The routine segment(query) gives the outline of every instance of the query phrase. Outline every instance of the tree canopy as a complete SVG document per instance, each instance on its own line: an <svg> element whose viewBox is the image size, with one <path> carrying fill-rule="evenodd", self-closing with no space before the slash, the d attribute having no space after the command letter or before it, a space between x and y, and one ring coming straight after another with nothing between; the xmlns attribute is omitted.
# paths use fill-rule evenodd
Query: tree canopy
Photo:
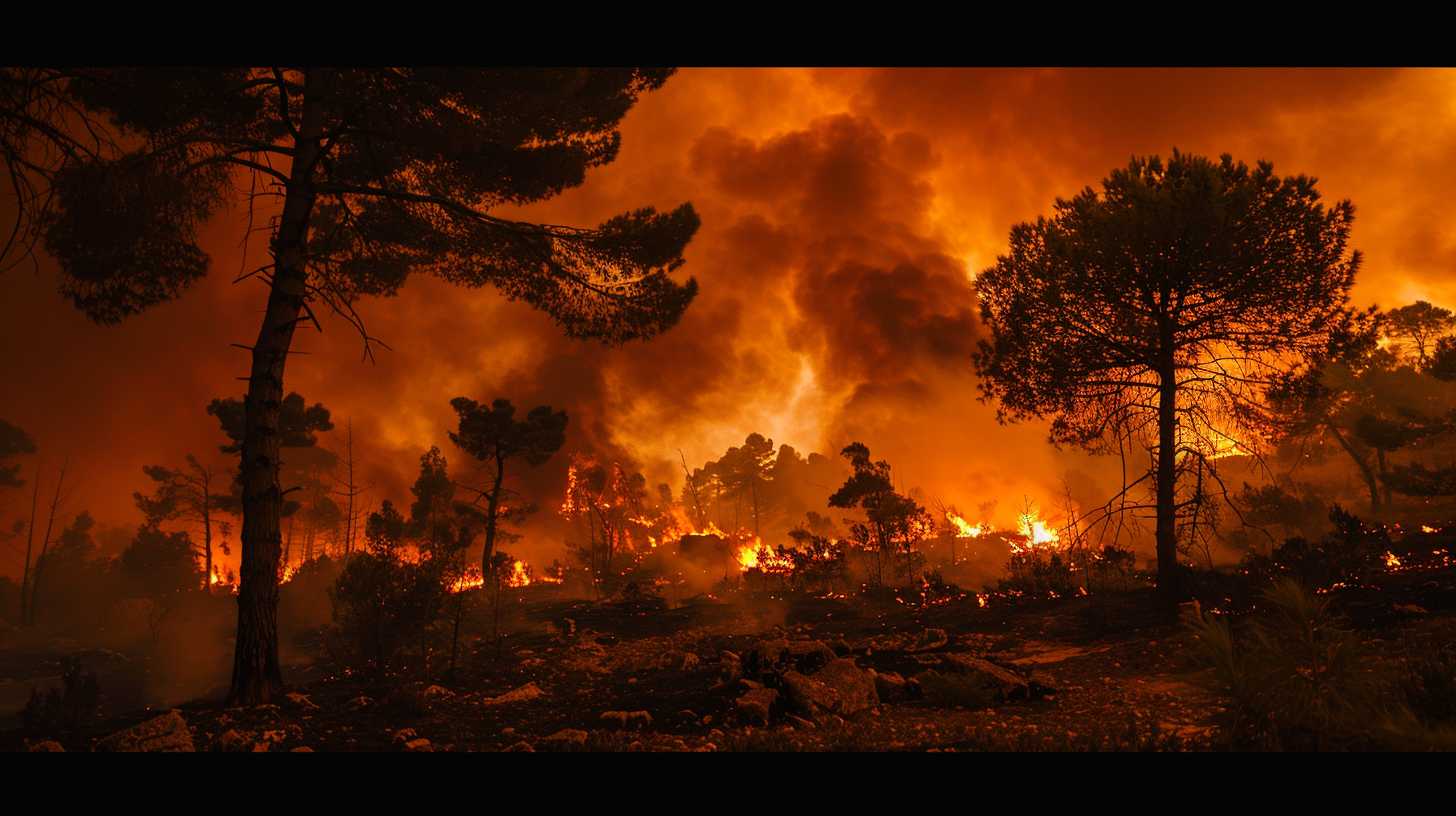
<svg viewBox="0 0 1456 816"><path fill-rule="evenodd" d="M976 359L984 396L997 402L1001 419L1050 418L1052 441L1107 452L1149 450L1155 464L1142 479L1154 480L1160 584L1167 585L1175 573L1179 526L1197 523L1201 488L1180 498L1176 491L1180 475L1217 478L1213 460L1253 445L1243 425L1272 379L1326 348L1329 337L1351 321L1347 303L1361 256L1347 247L1355 210L1348 200L1325 206L1312 177L1279 177L1267 161L1252 168L1226 154L1217 161L1175 151L1170 159L1136 158L1092 188L1054 203L1052 215L1012 227L1009 252L975 279L982 315L992 334L980 344Z"/></svg>

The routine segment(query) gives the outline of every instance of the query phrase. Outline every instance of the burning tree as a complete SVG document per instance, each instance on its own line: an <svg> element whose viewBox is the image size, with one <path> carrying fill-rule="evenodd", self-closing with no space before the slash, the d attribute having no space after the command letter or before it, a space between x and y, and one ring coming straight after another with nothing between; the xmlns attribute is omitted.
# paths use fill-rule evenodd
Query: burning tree
<svg viewBox="0 0 1456 816"><path fill-rule="evenodd" d="M905 556L907 577L910 570L910 559L915 545L933 532L934 523L928 512L914 500L894 491L889 462L871 460L869 448L855 441L840 452L849 462L853 470L852 476L828 499L828 506L838 508L861 508L866 520L851 523L850 539L862 549L873 550L876 556L876 580L883 584L882 558L888 558L899 552Z"/></svg>
<svg viewBox="0 0 1456 816"><path fill-rule="evenodd" d="M999 419L1051 418L1050 441L1123 454L1141 447L1152 462L1147 473L1124 486L1116 511L1148 507L1126 504L1127 490L1148 479L1153 483L1159 587L1177 593L1179 539L1197 524L1208 494L1206 480L1219 485L1214 460L1250 448L1245 420L1280 373L1299 368L1351 320L1346 305L1361 255L1346 250L1354 209L1347 200L1325 207L1311 177L1277 177L1264 161L1252 169L1226 155L1218 162L1175 151L1170 161L1138 157L1103 181L1101 192L1088 188L1070 200L1057 199L1052 216L1011 228L1010 251L976 279L982 314L993 335L981 343L975 359L985 397L999 402Z"/></svg>
<svg viewBox="0 0 1456 816"><path fill-rule="evenodd" d="M394 295L411 272L425 272L468 287L490 286L547 312L570 336L616 343L653 336L674 325L696 293L695 282L680 284L670 278L699 222L688 204L665 214L639 208L589 229L517 221L497 215L498 208L547 199L582 183L587 169L612 162L620 144L618 124L640 95L663 85L671 69L274 68L112 68L72 72L63 84L66 101L107 121L117 155L79 155L54 172L55 216L46 220L45 246L62 266L62 291L92 319L110 324L178 296L206 273L210 260L199 244L199 229L247 180L247 203L270 196L281 205L271 223L270 262L251 273L268 285L267 304L250 355L240 466L243 517L239 612L231 702L265 704L282 692L276 625L283 492L278 475L285 365L299 324L320 325L316 312L326 307L360 331L368 357L375 345L355 307L360 297Z"/></svg>
<svg viewBox="0 0 1456 816"><path fill-rule="evenodd" d="M487 487L476 492L487 502L483 516L484 548L482 556L482 575L489 575L498 533L498 525L507 509L503 502L509 502L512 518L520 518L528 508L516 501L519 495L505 487L507 461L518 459L531 466L543 465L564 444L567 416L564 411L554 411L548 406L534 407L523 420L514 419L515 409L508 399L496 399L489 408L465 397L458 397L450 402L459 417L458 432L449 432L451 441L472 457L494 467Z"/></svg>
<svg viewBox="0 0 1456 816"><path fill-rule="evenodd" d="M646 496L645 477L639 473L630 474L618 463L603 465L587 457L576 455L568 471L566 494L560 512L567 520L580 520L586 523L586 540L573 548L579 558L588 567L599 590L609 589L615 557L632 546L631 526L642 517L644 500Z"/></svg>
<svg viewBox="0 0 1456 816"><path fill-rule="evenodd" d="M166 521L183 520L200 524L203 532L203 540L200 551L204 565L203 589L207 589L219 579L214 568L213 523L214 513L225 506L225 498L214 491L214 471L189 454L187 458L187 469L173 469L158 465L144 466L143 471L156 484L152 495L134 493L134 501L149 525L157 526ZM229 552L225 540L220 547L225 555Z"/></svg>

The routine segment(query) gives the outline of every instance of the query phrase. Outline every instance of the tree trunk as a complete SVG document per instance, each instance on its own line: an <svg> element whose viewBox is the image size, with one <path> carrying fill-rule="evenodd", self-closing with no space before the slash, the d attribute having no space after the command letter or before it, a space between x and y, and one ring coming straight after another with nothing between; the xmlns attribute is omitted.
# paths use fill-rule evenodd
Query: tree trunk
<svg viewBox="0 0 1456 816"><path fill-rule="evenodd" d="M284 206L272 247L274 273L262 326L252 352L252 363L245 402L245 429L240 466L243 490L243 516L237 633L232 683L228 698L229 705L260 705L278 698L283 691L277 637L278 570L281 551L280 521L283 499L279 478L280 420L285 363L306 298L308 230L315 198L311 177L320 151L321 113L313 98L318 80L312 73L305 75L302 105L302 126L298 137Z"/></svg>
<svg viewBox="0 0 1456 816"><path fill-rule="evenodd" d="M491 560L494 550L497 528L497 517L499 510L499 502L503 484L504 470L504 458L498 450L495 457L497 466L495 478L488 499L482 559L482 574L483 578L491 574Z"/></svg>
<svg viewBox="0 0 1456 816"><path fill-rule="evenodd" d="M754 533L756 538L760 536L759 521L759 512L757 492L756 491L757 481L755 480L750 483L754 528Z"/></svg>
<svg viewBox="0 0 1456 816"><path fill-rule="evenodd" d="M1156 544L1158 589L1166 596L1175 598L1179 593L1178 579L1176 508L1176 473L1177 423L1176 400L1177 392L1176 371L1169 351L1162 365L1159 395L1157 468L1156 473Z"/></svg>
<svg viewBox="0 0 1456 816"><path fill-rule="evenodd" d="M48 550L48 544L53 530L53 526L61 495L67 465L63 462L52 503L48 515L48 521L41 548L36 560L30 590L29 615L28 623L33 626L36 621L36 615L38 592L43 574L44 559Z"/></svg>
<svg viewBox="0 0 1456 816"><path fill-rule="evenodd" d="M213 555L212 536L210 518L210 474L205 472L203 476L202 511L202 518L204 527L205 575L203 581L203 592L210 592L213 578Z"/></svg>
<svg viewBox="0 0 1456 816"><path fill-rule="evenodd" d="M27 534L26 552L20 596L20 613L19 622L23 625L28 619L28 607L27 602L31 573L31 560L35 522L38 504L38 497L40 486L40 468L38 464L34 480L32 508Z"/></svg>
<svg viewBox="0 0 1456 816"><path fill-rule="evenodd" d="M1387 467L1385 450L1377 447L1377 460L1380 484L1383 488L1383 505L1388 508L1392 505L1392 492L1387 480Z"/></svg>
<svg viewBox="0 0 1456 816"><path fill-rule="evenodd" d="M1370 508L1372 513L1378 513L1381 506L1378 482L1366 459L1358 455L1353 447L1332 421L1326 421L1325 425L1341 446L1356 464L1367 487L1370 499Z"/></svg>

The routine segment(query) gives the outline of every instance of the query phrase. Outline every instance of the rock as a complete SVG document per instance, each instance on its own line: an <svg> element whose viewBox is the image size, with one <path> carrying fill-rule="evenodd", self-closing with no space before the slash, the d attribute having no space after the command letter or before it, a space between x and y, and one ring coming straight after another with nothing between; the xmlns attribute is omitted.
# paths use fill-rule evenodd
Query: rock
<svg viewBox="0 0 1456 816"><path fill-rule="evenodd" d="M454 696L453 692L439 685L430 685L423 690L422 695L426 700L439 700L448 699Z"/></svg>
<svg viewBox="0 0 1456 816"><path fill-rule="evenodd" d="M113 752L194 752L195 748L190 730L180 712L173 710L167 713L101 739L96 743L95 750Z"/></svg>
<svg viewBox="0 0 1456 816"><path fill-rule="evenodd" d="M874 680L877 693L880 699L886 701L896 701L906 699L908 695L908 682L899 674L894 672L876 673Z"/></svg>
<svg viewBox="0 0 1456 816"><path fill-rule="evenodd" d="M681 671L692 671L697 669L701 662L697 654L692 652L686 652L683 656L680 668Z"/></svg>
<svg viewBox="0 0 1456 816"><path fill-rule="evenodd" d="M235 729L229 729L221 734L212 744L212 750L222 752L246 752L251 750L252 741L250 737L246 736Z"/></svg>
<svg viewBox="0 0 1456 816"><path fill-rule="evenodd" d="M990 690L1001 700L1028 699L1031 695L1030 685L1026 679L1019 675L986 660L963 653L948 653L944 655L946 667L956 673L971 677Z"/></svg>
<svg viewBox="0 0 1456 816"><path fill-rule="evenodd" d="M630 711L604 711L600 716L600 720L604 723L621 730L633 729L638 730L650 727L653 721L650 713L644 710Z"/></svg>
<svg viewBox="0 0 1456 816"><path fill-rule="evenodd" d="M287 740L289 734L287 730L277 729L271 729L269 730L264 730L260 735L252 750L256 752L265 752L270 750L273 745L282 743ZM298 735L301 737L301 730Z"/></svg>
<svg viewBox="0 0 1456 816"><path fill-rule="evenodd" d="M1032 698L1038 698L1054 694L1059 690L1054 681L1048 673L1039 670L1031 672L1028 678L1029 690Z"/></svg>
<svg viewBox="0 0 1456 816"><path fill-rule="evenodd" d="M771 708L778 699L779 695L777 690L766 688L757 688L747 692L738 698L735 705L736 710L740 718L745 722L760 725L768 725L770 718Z"/></svg>
<svg viewBox="0 0 1456 816"><path fill-rule="evenodd" d="M397 749L412 740L419 738L417 732L412 728L405 728L395 732L391 740Z"/></svg>
<svg viewBox="0 0 1456 816"><path fill-rule="evenodd" d="M522 686L498 696L482 700L483 705L492 706L533 701L545 696L545 692L532 681Z"/></svg>
<svg viewBox="0 0 1456 816"><path fill-rule="evenodd" d="M308 746L301 746L293 748L289 752L315 752L314 749Z"/></svg>
<svg viewBox="0 0 1456 816"><path fill-rule="evenodd" d="M406 752L433 752L434 748L430 740L423 738L419 738L408 741L404 744L403 749Z"/></svg>
<svg viewBox="0 0 1456 816"><path fill-rule="evenodd" d="M787 717L788 722L796 728L803 730L810 730L815 728L816 724L811 720L792 714Z"/></svg>
<svg viewBox="0 0 1456 816"><path fill-rule="evenodd" d="M568 639L576 636L577 630L576 620L568 617L563 617L552 621L551 626L552 633L564 639Z"/></svg>
<svg viewBox="0 0 1456 816"><path fill-rule="evenodd" d="M52 740L46 740L30 744L27 750L30 752L65 752L65 748L59 742Z"/></svg>
<svg viewBox="0 0 1456 816"><path fill-rule="evenodd" d="M856 666L852 659L840 658L832 661L811 677L796 671L786 672L783 676L783 689L792 707L800 713L814 718L829 713L843 715L851 715L878 705L879 701L875 680L868 672Z"/></svg>
<svg viewBox="0 0 1456 816"><path fill-rule="evenodd" d="M292 708L304 711L317 711L321 707L312 702L308 696L297 692L290 692L285 695L285 699Z"/></svg>
<svg viewBox="0 0 1456 816"><path fill-rule="evenodd" d="M740 656L733 652L725 650L720 653L720 673L725 683L733 683L742 676L742 662Z"/></svg>
<svg viewBox="0 0 1456 816"><path fill-rule="evenodd" d="M535 752L534 747L527 740L521 740L503 749L503 752Z"/></svg>
<svg viewBox="0 0 1456 816"><path fill-rule="evenodd" d="M933 650L944 646L950 641L944 629L936 628L928 628L922 632L915 645L906 651L915 652Z"/></svg>
<svg viewBox="0 0 1456 816"><path fill-rule="evenodd" d="M778 673L789 668L805 674L813 673L837 658L834 651L823 642L811 640L807 641L765 640L759 642L744 655L742 663L744 674L755 678Z"/></svg>
<svg viewBox="0 0 1456 816"><path fill-rule="evenodd" d="M740 678L737 683L740 690L749 691L764 688L764 684L757 681L744 678Z"/></svg>
<svg viewBox="0 0 1456 816"><path fill-rule="evenodd" d="M541 739L540 743L545 747L561 751L579 749L585 746L588 736L587 732L576 729L563 729Z"/></svg>

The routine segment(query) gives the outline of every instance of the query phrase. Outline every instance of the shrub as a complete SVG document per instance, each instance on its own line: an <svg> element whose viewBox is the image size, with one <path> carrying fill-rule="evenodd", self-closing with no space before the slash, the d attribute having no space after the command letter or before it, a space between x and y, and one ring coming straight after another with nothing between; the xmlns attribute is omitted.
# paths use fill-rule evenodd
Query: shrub
<svg viewBox="0 0 1456 816"><path fill-rule="evenodd" d="M1397 717L1400 713L1385 695L1388 684L1353 633L1341 627L1328 608L1327 602L1291 579L1282 579L1261 595L1266 606L1259 618L1250 622L1245 637L1236 637L1227 619L1197 613L1188 620L1207 671L1205 680L1229 700L1224 728L1232 747L1274 750L1314 750L1370 748L1380 746L1377 724Z"/></svg>
<svg viewBox="0 0 1456 816"><path fill-rule="evenodd" d="M439 566L430 560L417 564L404 561L386 552L371 552L352 556L340 574L332 590L334 617L347 650L343 658L348 663L377 672L399 667L404 651L410 647L418 647L421 658L426 661L433 634L430 629L442 615L446 591Z"/></svg>
<svg viewBox="0 0 1456 816"><path fill-rule="evenodd" d="M28 737L54 737L69 736L99 720L101 705L101 693L98 679L94 674L83 669L78 659L68 657L63 663L62 684L60 688L52 687L43 693L35 688L23 712L23 728Z"/></svg>

